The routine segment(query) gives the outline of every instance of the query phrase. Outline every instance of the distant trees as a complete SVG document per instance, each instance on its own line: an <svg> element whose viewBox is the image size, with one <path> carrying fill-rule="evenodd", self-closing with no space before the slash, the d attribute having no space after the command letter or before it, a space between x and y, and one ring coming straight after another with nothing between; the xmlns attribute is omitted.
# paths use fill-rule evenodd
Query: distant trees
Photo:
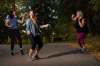
<svg viewBox="0 0 100 66"><path fill-rule="evenodd" d="M99 30L100 22L100 0L90 0L90 5L91 5L93 10L95 11L95 15L93 16L93 20L95 24L95 32L99 34L100 34L100 28Z"/></svg>
<svg viewBox="0 0 100 66"><path fill-rule="evenodd" d="M100 14L100 0L0 0L0 32L3 27L4 29L4 22L3 22L6 14L12 9L14 10L15 8L19 13L23 13L26 12L31 8L35 8L35 10L38 14L37 13L38 19L40 24L44 24L49 23L51 24L50 31L47 31L45 33L48 35L47 33L50 33L51 31L51 35L52 33L54 34L58 36L56 37L62 36L66 36L64 35L68 34L73 31L71 20L70 18L71 14L75 12L75 11L80 9L81 10L85 13L85 16L88 20L89 27L90 31L90 33L94 33L92 34L96 33L100 34L99 25L100 27L100 18L99 20Z"/></svg>

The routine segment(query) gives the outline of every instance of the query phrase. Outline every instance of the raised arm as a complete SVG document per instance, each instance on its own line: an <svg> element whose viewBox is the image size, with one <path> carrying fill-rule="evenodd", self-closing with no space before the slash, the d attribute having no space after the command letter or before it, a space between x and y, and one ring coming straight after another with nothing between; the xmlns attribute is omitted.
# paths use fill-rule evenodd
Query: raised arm
<svg viewBox="0 0 100 66"><path fill-rule="evenodd" d="M22 24L23 22L24 24L24 19L25 19L23 15L21 19L18 19L18 23Z"/></svg>
<svg viewBox="0 0 100 66"><path fill-rule="evenodd" d="M71 19L74 21L78 20L77 19L77 17L73 14L72 13Z"/></svg>

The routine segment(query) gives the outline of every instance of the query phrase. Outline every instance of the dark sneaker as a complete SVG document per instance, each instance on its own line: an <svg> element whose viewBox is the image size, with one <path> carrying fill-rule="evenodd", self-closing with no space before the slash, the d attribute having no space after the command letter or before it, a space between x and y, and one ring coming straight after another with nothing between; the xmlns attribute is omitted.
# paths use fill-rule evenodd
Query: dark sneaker
<svg viewBox="0 0 100 66"><path fill-rule="evenodd" d="M86 51L86 49L84 48L80 48L81 53L85 53Z"/></svg>
<svg viewBox="0 0 100 66"><path fill-rule="evenodd" d="M12 51L11 50L11 55L14 56L14 52Z"/></svg>
<svg viewBox="0 0 100 66"><path fill-rule="evenodd" d="M24 55L23 48L20 48L21 55Z"/></svg>
<svg viewBox="0 0 100 66"><path fill-rule="evenodd" d="M41 59L37 54L35 57L36 60Z"/></svg>
<svg viewBox="0 0 100 66"><path fill-rule="evenodd" d="M23 50L19 50L21 51L21 55L25 55L24 54Z"/></svg>

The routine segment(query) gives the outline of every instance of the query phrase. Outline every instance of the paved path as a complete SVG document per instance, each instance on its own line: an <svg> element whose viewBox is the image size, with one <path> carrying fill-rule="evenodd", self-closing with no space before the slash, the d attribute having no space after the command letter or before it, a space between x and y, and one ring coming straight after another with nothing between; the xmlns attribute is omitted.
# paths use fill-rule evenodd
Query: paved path
<svg viewBox="0 0 100 66"><path fill-rule="evenodd" d="M26 59L28 58L27 53L29 51L27 51L29 47L28 45L24 45L24 47L25 55L22 56L19 52L17 44L16 47L16 54L15 56L11 56L10 53L10 48L9 50L10 46L8 45L0 45L0 66L100 66L99 60L98 62L93 56L92 56L88 54L83 54L78 51L76 50L78 49L74 49L68 46L66 42L66 44L64 43L60 43L62 44L46 44L42 50L41 49L40 55L42 59L37 60L33 61L30 61L30 62Z"/></svg>

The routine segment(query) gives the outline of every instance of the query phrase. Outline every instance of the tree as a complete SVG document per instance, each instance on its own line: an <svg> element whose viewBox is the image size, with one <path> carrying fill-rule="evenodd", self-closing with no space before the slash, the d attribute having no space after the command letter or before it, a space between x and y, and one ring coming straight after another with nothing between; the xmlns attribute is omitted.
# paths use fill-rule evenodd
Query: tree
<svg viewBox="0 0 100 66"><path fill-rule="evenodd" d="M90 4L92 7L92 8L95 12L94 17L93 15L93 20L95 24L95 32L99 34L100 34L99 25L100 27L100 18L99 20L100 14L100 0L90 0Z"/></svg>
<svg viewBox="0 0 100 66"><path fill-rule="evenodd" d="M100 0L90 0L90 4L94 7L92 8L96 10L96 11L100 11Z"/></svg>

